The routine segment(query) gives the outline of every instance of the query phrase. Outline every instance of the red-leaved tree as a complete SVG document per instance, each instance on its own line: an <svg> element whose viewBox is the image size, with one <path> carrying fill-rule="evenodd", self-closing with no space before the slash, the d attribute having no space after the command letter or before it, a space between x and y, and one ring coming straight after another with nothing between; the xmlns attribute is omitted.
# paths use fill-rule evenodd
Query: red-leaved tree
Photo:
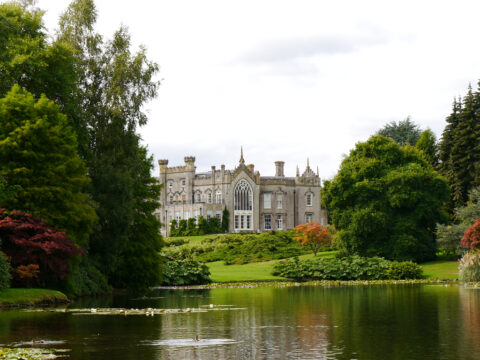
<svg viewBox="0 0 480 360"><path fill-rule="evenodd" d="M461 246L467 248L480 250L480 218L475 221L476 222L465 231L464 236L461 240Z"/></svg>
<svg viewBox="0 0 480 360"><path fill-rule="evenodd" d="M294 228L296 235L292 240L300 241L302 246L310 246L315 257L320 248L329 245L331 240L327 226L323 226L313 222L307 222L309 223L299 225Z"/></svg>
<svg viewBox="0 0 480 360"><path fill-rule="evenodd" d="M61 280L66 279L70 272L69 266L69 262L72 257L81 254L85 254L83 250L75 246L75 245L64 232L58 232L54 228L50 227L41 220L27 213L19 211L9 211L5 209L0 209L0 237L2 240L2 250L10 259L14 277L18 281L22 282L20 278L15 276L18 270L21 270L33 264L38 266L38 270L36 280L38 286L43 286L52 285Z"/></svg>

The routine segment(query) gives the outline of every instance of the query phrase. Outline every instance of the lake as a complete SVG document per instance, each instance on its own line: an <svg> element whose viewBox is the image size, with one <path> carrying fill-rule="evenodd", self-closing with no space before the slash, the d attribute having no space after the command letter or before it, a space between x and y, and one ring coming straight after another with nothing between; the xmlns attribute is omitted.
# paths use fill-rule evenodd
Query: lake
<svg viewBox="0 0 480 360"><path fill-rule="evenodd" d="M58 312L23 310L6 310L0 312L0 345L30 347L33 339L40 346L71 349L71 359L307 359L480 359L480 289L466 288L462 285L417 285L384 285L333 287L328 288L308 286L280 288L270 287L199 290L156 290L145 296L126 295L82 300L69 305L69 309L99 308L97 312ZM186 312L157 313L153 316L120 314L108 315L101 313L103 307L120 308L190 309ZM198 335L200 341L192 340Z"/></svg>

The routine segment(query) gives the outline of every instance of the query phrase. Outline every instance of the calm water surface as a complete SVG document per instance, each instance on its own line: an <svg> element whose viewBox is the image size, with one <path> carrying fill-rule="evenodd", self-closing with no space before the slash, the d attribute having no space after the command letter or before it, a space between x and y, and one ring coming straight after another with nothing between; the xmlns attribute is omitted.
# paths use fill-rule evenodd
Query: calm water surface
<svg viewBox="0 0 480 360"><path fill-rule="evenodd" d="M140 315L135 316L91 314L77 315L70 313L15 311L0 311L0 344L7 346L28 346L33 339L46 342L45 346L71 349L71 359L307 359L480 359L480 289L470 289L455 285L399 285L385 286L330 288L317 287L217 289L209 290L158 290L148 295L147 299L136 296L120 296L98 299L85 299L68 307L73 308L108 307L151 308L205 308L208 312L158 315L151 317ZM202 341L196 342L192 340L197 334Z"/></svg>

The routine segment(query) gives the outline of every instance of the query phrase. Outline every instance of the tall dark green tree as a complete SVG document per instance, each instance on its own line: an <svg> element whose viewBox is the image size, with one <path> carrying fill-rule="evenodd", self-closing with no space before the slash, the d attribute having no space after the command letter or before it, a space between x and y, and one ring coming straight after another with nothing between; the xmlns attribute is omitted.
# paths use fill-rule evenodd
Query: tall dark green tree
<svg viewBox="0 0 480 360"><path fill-rule="evenodd" d="M469 191L476 186L480 185L480 147L479 143L480 135L480 95L479 91L473 92L470 86L467 93L462 102L454 101L452 113L446 118L447 124L444 130L439 146L440 150L439 156L440 160L439 168L441 172L448 180L452 189L452 201L455 207L463 206L467 202Z"/></svg>
<svg viewBox="0 0 480 360"><path fill-rule="evenodd" d="M160 234L160 221L155 217L154 212L160 205L160 201L159 203L161 187L155 177L151 177L151 173L153 169L153 157L148 157L146 148L139 147L139 160L136 165L137 169L134 173L135 177L134 198L135 205L134 210L133 222L128 231L128 242L120 254L118 268L113 277L112 282L114 286L123 288L142 289L161 283L161 260L160 251L163 244L163 240Z"/></svg>
<svg viewBox="0 0 480 360"><path fill-rule="evenodd" d="M428 261L434 258L436 253L435 230L437 223L443 223L448 219L442 205L448 200L449 192L447 182L424 159L420 152L411 146L400 146L387 137L375 136L363 143L359 143L342 162L339 172L332 181L326 181L322 194L323 205L329 210L330 218L335 226L337 242L344 253L365 256L380 256L394 260Z"/></svg>
<svg viewBox="0 0 480 360"><path fill-rule="evenodd" d="M381 129L377 133L378 135L382 135L390 138L394 140L397 144L402 145L409 144L414 146L420 137L421 133L421 130L418 125L413 122L409 116L405 120L397 122L393 121L387 124Z"/></svg>
<svg viewBox="0 0 480 360"><path fill-rule="evenodd" d="M158 70L158 66L147 59L146 51L143 47L136 53L132 53L130 37L126 29L122 27L115 33L112 40L106 42L94 29L97 15L93 0L74 0L61 17L59 35L59 40L68 43L75 51L77 59L77 71L81 76L79 87L81 94L82 108L89 133L89 152L87 159L89 174L92 179L91 194L98 205L97 210L99 218L98 226L91 239L91 248L90 255L102 272L112 280L122 261L122 255L127 248L132 235L131 229L140 205L135 195L142 183L137 181L140 169L136 165L146 160L135 130L147 122L147 117L143 110L145 103L156 96L159 83L153 79ZM116 276L115 283L122 283ZM146 237L143 241L152 241Z"/></svg>

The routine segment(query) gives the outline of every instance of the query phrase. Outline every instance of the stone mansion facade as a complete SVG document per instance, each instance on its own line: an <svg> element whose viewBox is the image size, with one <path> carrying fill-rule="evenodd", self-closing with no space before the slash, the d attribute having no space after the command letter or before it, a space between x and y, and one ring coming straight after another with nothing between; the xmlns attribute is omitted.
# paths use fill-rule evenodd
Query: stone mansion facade
<svg viewBox="0 0 480 360"><path fill-rule="evenodd" d="M327 211L321 207L320 196L321 184L319 175L312 170L307 162L307 167L301 176L297 165L297 172L296 177L284 177L284 161L275 161L276 171L275 176L260 176L259 171L255 171L254 165L246 165L244 160L242 151L238 166L232 170L226 170L223 164L218 170L214 165L208 173L196 173L195 157L184 157L185 166L168 167L168 160L159 160L159 181L163 186L161 196L161 208L157 210L156 214L163 224L169 224L173 220L203 217L207 218L216 217L221 219L223 208L229 209L230 217L229 232L260 232L274 230L285 230L290 229L300 224L311 221L327 225ZM162 229L162 235L168 236L169 228L165 225Z"/></svg>

